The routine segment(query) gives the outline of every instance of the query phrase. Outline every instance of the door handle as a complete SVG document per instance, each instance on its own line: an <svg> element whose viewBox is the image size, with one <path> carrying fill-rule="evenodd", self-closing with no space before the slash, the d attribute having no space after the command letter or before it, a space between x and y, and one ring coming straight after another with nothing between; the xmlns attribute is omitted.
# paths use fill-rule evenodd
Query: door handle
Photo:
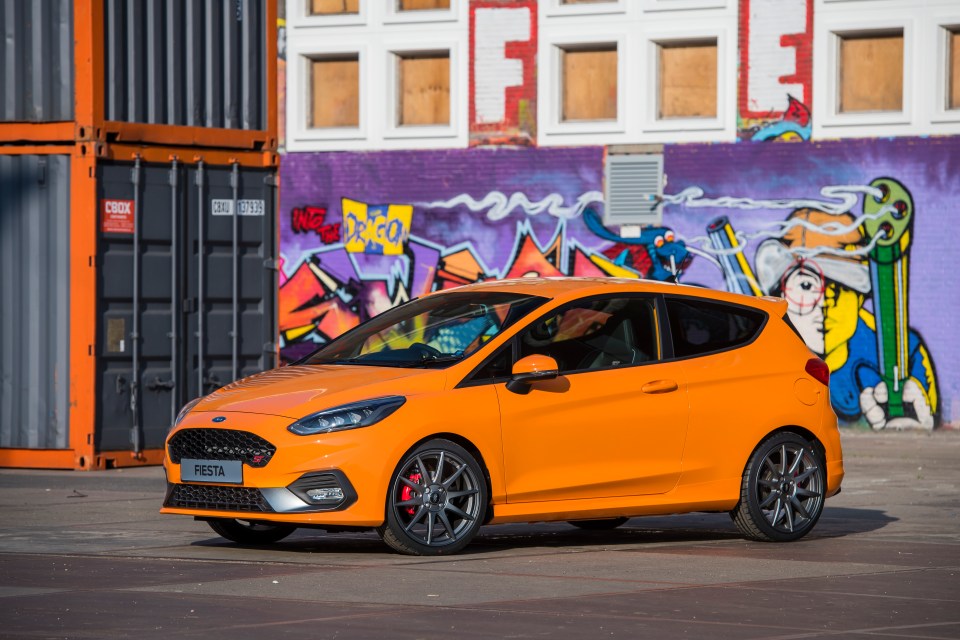
<svg viewBox="0 0 960 640"><path fill-rule="evenodd" d="M677 382L670 380L657 380L646 383L641 388L641 392L649 394L654 394L667 393L675 391L679 388Z"/></svg>

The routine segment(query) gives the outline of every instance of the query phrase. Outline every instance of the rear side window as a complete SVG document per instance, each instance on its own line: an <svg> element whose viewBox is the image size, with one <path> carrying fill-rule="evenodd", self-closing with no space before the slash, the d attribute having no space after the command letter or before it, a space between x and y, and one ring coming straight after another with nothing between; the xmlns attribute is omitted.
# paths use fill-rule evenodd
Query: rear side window
<svg viewBox="0 0 960 640"><path fill-rule="evenodd" d="M765 322L765 316L762 312L742 307L683 298L667 298L666 303L675 357L686 357L710 353L735 348L753 340Z"/></svg>

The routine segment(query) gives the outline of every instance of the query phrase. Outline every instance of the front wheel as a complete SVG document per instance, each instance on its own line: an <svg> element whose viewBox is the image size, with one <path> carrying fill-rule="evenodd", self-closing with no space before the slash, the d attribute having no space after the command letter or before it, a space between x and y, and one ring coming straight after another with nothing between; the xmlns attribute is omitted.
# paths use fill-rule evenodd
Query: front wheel
<svg viewBox="0 0 960 640"><path fill-rule="evenodd" d="M207 520L208 524L214 532L227 539L240 544L257 545L272 544L290 535L297 529L293 526L224 518L223 519Z"/></svg>
<svg viewBox="0 0 960 640"><path fill-rule="evenodd" d="M488 493L482 468L473 455L462 447L449 440L435 439L421 445L405 456L396 468L387 496L385 524L377 529L384 542L401 554L429 556L456 553L468 545L480 528L488 503Z"/></svg>
<svg viewBox="0 0 960 640"><path fill-rule="evenodd" d="M740 502L730 514L740 532L747 538L760 541L781 542L797 540L811 531L823 511L826 482L824 463L809 441L793 433L781 432L763 441L750 458L743 475Z"/></svg>

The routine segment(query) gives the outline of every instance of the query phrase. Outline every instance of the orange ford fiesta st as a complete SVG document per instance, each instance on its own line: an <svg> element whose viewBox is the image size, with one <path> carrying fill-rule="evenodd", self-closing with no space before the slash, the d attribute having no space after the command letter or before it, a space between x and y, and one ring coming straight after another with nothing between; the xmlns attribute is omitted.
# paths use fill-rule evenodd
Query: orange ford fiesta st
<svg viewBox="0 0 960 640"><path fill-rule="evenodd" d="M245 544L271 544L299 528L375 528L389 547L406 554L435 555L461 551L485 524L532 521L567 521L585 528L614 528L633 516L700 511L729 512L740 531L753 540L788 541L803 537L817 524L826 498L838 493L844 473L837 419L830 404L827 365L812 355L787 319L785 302L671 284L604 278L500 280L434 293L394 308L351 330L295 364L248 377L185 406L167 439L165 464L168 486L162 513L196 516L225 538Z"/></svg>

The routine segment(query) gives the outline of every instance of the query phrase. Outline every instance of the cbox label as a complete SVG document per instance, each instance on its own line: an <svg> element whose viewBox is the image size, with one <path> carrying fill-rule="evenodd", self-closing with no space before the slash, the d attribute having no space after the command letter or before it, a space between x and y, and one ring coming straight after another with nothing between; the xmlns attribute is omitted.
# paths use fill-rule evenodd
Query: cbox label
<svg viewBox="0 0 960 640"><path fill-rule="evenodd" d="M134 200L101 199L101 229L102 233L115 233L134 234Z"/></svg>

